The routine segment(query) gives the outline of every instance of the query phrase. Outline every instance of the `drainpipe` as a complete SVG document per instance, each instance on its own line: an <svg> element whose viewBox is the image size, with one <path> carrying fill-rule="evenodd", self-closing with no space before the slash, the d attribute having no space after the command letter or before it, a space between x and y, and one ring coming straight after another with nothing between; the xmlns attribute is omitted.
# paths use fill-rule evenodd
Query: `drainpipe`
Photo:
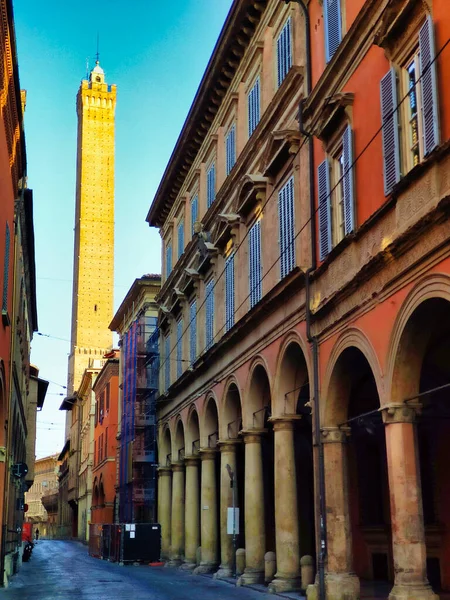
<svg viewBox="0 0 450 600"><path fill-rule="evenodd" d="M304 129L303 118L304 97L299 104L299 132L308 139L309 161L310 224L311 250L311 266L307 269L305 279L306 305L306 320L307 340L311 344L313 357L314 414L314 421L315 443L318 449L318 465L319 471L318 475L319 507L319 537L320 547L318 560L319 600L326 600L325 577L325 563L327 551L327 535L325 489L325 477L324 450L320 432L321 428L320 419L319 384L318 341L311 331L311 322L312 318L311 305L310 276L317 269L316 232L315 221L314 180L313 137ZM310 23L309 13L304 0L292 0L297 2L303 13L305 20L305 51L306 75L305 98L310 95L312 87L312 77ZM284 0L287 5L291 0Z"/></svg>

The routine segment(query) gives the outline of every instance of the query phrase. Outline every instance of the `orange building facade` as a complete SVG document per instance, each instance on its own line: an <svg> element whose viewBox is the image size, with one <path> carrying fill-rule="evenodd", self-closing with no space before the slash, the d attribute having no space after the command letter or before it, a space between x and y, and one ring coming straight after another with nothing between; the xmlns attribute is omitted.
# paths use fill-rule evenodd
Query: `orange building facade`
<svg viewBox="0 0 450 600"><path fill-rule="evenodd" d="M240 516L239 548L245 551L246 566L238 581L243 585L264 581L264 556L274 551L277 571L268 583L271 591L306 589L308 597L346 600L386 593L393 600L437 597L450 589L449 480L444 467L449 448L450 232L449 224L450 164L450 92L447 74L450 64L450 13L444 0L312 0L308 2L234 1L146 220L160 229L163 245L163 286L158 297L161 344L159 423L159 509L164 555L171 565L228 578L233 568L233 545L227 530L227 509L232 503L228 465L233 473Z"/></svg>
<svg viewBox="0 0 450 600"><path fill-rule="evenodd" d="M119 365L119 353L114 351L109 355L105 355L106 361L96 380L93 388L95 395L94 457L93 466L93 490L91 515L92 523L113 523L116 492L116 440L118 420Z"/></svg>

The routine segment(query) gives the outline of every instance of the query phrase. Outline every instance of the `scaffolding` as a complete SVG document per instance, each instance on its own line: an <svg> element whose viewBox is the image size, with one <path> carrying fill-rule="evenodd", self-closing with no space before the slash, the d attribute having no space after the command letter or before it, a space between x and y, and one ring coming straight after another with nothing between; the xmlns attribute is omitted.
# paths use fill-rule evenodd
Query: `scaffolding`
<svg viewBox="0 0 450 600"><path fill-rule="evenodd" d="M157 467L156 444L156 398L158 387L159 355L158 344L159 331L157 327L157 318L143 315L135 320L122 339L122 384L123 388L122 421L120 448L119 485L119 522L124 523L154 523L156 519L156 483Z"/></svg>

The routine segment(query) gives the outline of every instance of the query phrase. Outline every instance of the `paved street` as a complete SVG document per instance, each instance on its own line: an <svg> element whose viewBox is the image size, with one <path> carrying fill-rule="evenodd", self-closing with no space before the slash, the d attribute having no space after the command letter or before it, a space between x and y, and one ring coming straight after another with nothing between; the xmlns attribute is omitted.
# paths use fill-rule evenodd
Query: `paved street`
<svg viewBox="0 0 450 600"><path fill-rule="evenodd" d="M225 582L216 581L209 577L194 576L172 569L144 566L136 567L130 566L124 567L90 557L86 547L76 542L42 540L36 545L30 563L24 563L20 571L13 579L9 588L0 590L0 600L11 600L116 600L185 600L189 599L216 600L233 598L245 600L274 600L274 596L254 590L235 587Z"/></svg>

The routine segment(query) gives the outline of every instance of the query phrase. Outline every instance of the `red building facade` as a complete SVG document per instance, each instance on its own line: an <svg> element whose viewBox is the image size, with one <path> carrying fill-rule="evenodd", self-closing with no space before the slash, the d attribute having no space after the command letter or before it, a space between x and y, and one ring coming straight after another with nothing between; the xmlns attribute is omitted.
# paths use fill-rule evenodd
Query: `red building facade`
<svg viewBox="0 0 450 600"><path fill-rule="evenodd" d="M94 455L92 509L91 515L92 523L113 523L116 492L116 441L118 418L119 366L119 352L113 351L110 355L106 356L107 360L99 374L94 385L95 399Z"/></svg>

